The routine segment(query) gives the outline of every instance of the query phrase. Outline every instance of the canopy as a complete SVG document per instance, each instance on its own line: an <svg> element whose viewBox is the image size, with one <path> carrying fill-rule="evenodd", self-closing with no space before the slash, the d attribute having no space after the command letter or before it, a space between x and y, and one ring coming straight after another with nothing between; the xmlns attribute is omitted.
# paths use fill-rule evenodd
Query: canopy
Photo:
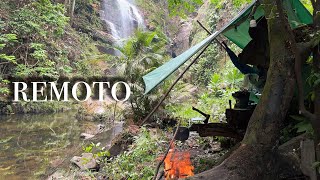
<svg viewBox="0 0 320 180"><path fill-rule="evenodd" d="M248 34L250 20L248 18L257 0L254 0L249 6L241 11L233 20L218 31L217 31L202 41L175 58L172 59L167 62L153 71L143 76L144 84L145 82L145 95L167 78L188 60L207 45L213 41L219 34L223 35L242 49L248 44L251 40L249 33ZM308 24L312 24L313 20L312 16L299 0L283 0L283 5L287 13L290 24L292 28L296 28ZM264 12L262 7L258 6L256 11L254 15L255 19L259 19L260 17L264 16Z"/></svg>

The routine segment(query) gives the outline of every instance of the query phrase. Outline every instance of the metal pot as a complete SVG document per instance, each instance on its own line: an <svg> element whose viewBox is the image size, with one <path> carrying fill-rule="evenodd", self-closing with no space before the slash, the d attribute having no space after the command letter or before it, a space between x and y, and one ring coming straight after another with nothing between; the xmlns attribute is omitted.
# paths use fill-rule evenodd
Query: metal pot
<svg viewBox="0 0 320 180"><path fill-rule="evenodd" d="M190 132L188 127L180 127L179 126L178 131L175 137L175 140L184 141L188 139L189 137ZM176 130L176 128L174 128L174 133Z"/></svg>

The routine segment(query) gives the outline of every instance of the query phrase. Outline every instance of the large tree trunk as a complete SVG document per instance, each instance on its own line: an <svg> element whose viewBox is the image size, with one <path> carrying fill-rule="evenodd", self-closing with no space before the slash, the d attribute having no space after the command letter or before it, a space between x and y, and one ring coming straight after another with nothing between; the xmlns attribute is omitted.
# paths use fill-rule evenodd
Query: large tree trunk
<svg viewBox="0 0 320 180"><path fill-rule="evenodd" d="M317 85L314 89L315 96L314 105L314 111L315 119L310 121L312 125L314 132L314 140L315 144L316 160L319 161L320 161L320 85ZM319 45L315 47L313 51L313 70L315 73L319 73L320 71L320 55L319 48L320 50L320 45ZM314 24L317 30L318 29L319 31L320 27L320 19L315 16L314 19ZM320 180L320 175L317 171L317 179ZM317 11L316 8L315 11Z"/></svg>
<svg viewBox="0 0 320 180"><path fill-rule="evenodd" d="M314 138L315 142L316 160L320 162L320 85L317 85L314 90L315 95L314 106L314 110L315 118L313 122L312 120L312 126L315 133L314 132L315 137ZM312 2L314 10L313 15L313 19L314 23L313 23L315 30L320 30L320 14L318 13L320 9L320 2L319 0L315 1L310 1ZM313 69L315 73L319 73L320 71L320 53L319 48L320 50L320 45L319 45L314 48L313 53ZM317 179L320 180L320 175L318 171L317 172Z"/></svg>
<svg viewBox="0 0 320 180"><path fill-rule="evenodd" d="M270 48L270 63L267 80L262 95L261 99L254 112L251 118L244 138L241 146L230 155L223 163L211 170L201 173L189 179L217 179L221 180L226 179L244 179L248 180L263 179L278 179L279 162L280 162L277 150L278 141L280 133L280 128L288 110L293 94L295 87L294 58L287 43L289 41L289 37L277 14L277 10L273 0L264 0L264 9L268 20Z"/></svg>
<svg viewBox="0 0 320 180"><path fill-rule="evenodd" d="M316 118L311 122L314 132L314 140L315 144L316 160L319 161L320 161L320 85L316 85L314 93L315 93L314 108L314 113ZM313 57L313 66L314 72L320 73L320 53L319 51L320 45L316 46L313 52L314 56ZM318 172L317 175L317 179L320 180L320 175Z"/></svg>

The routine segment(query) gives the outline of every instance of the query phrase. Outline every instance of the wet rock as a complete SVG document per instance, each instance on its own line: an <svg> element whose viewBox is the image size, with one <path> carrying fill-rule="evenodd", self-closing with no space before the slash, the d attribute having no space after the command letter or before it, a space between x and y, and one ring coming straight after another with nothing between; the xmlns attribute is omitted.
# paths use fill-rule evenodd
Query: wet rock
<svg viewBox="0 0 320 180"><path fill-rule="evenodd" d="M70 161L77 166L82 170L99 170L99 165L94 157L92 153L82 153L82 155L80 156L74 156Z"/></svg>
<svg viewBox="0 0 320 180"><path fill-rule="evenodd" d="M103 46L99 45L96 45L96 46L99 51L99 52L115 56L119 54L120 54L119 50L117 50L113 48Z"/></svg>
<svg viewBox="0 0 320 180"><path fill-rule="evenodd" d="M113 44L115 41L113 36L103 31L97 30L93 30L91 34L92 34L92 38L95 40L100 41L104 43L111 44Z"/></svg>
<svg viewBox="0 0 320 180"><path fill-rule="evenodd" d="M103 124L95 124L95 122L86 122L82 124L82 128L85 130L82 134L81 132L80 138L87 139L89 139L96 135L101 133L109 129L112 126L107 126Z"/></svg>
<svg viewBox="0 0 320 180"><path fill-rule="evenodd" d="M138 21L135 19L133 19L132 22L134 28L137 29L139 26L139 21Z"/></svg>
<svg viewBox="0 0 320 180"><path fill-rule="evenodd" d="M80 138L85 139L85 140L93 138L95 135L90 134L86 133L81 133Z"/></svg>
<svg viewBox="0 0 320 180"><path fill-rule="evenodd" d="M112 33L112 30L109 23L105 20L102 20L102 24L103 30L110 34Z"/></svg>

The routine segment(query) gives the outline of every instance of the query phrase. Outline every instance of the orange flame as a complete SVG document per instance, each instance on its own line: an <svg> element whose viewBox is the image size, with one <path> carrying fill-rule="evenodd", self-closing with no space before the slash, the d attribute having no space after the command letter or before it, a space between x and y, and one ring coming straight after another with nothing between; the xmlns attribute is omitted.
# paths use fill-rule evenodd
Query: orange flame
<svg viewBox="0 0 320 180"><path fill-rule="evenodd" d="M180 178L184 178L189 177L194 175L193 170L194 170L194 166L193 168L190 158L190 152L186 151L182 152L176 151L174 147L172 146L167 156L164 161L165 171L165 179L168 180L176 179Z"/></svg>

